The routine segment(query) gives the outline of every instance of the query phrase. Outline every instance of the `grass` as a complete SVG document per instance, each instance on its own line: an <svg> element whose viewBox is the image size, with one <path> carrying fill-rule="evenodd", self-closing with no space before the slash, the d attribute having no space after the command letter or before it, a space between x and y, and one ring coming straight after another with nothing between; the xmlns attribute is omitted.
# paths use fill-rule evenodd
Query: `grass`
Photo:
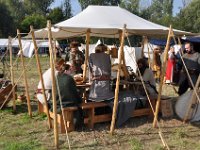
<svg viewBox="0 0 200 150"><path fill-rule="evenodd" d="M55 149L54 142L54 137L53 130L48 129L46 114L37 114L37 105L33 98L35 89L36 89L39 79L35 59L32 59L32 61L27 69L27 75L33 115L32 119L28 116L27 105L23 102L17 102L17 111L13 113L12 107L12 103L7 107L0 111L0 150L51 150ZM87 128L82 131L76 132L76 131L69 133L69 139L72 149L79 150L153 150L164 150L164 148L158 134L158 129L152 128L152 122L144 117L135 117L137 118L132 118L121 128L115 130L114 136L111 136L109 132L110 127L110 123L104 123L95 125L94 131ZM193 125L187 124L184 125L175 117L169 120L162 120L162 131L165 139L171 150L187 150L189 149L196 150L200 149L200 124ZM59 148L62 150L68 149L68 145L65 134L59 134ZM177 96L172 87L167 85L164 85L162 94L173 97ZM24 82L22 77L18 84L18 88L17 95L24 93ZM49 69L48 58L41 57L42 70ZM16 82L23 69L19 66L15 68L15 80ZM26 64L30 60L26 58L25 60Z"/></svg>

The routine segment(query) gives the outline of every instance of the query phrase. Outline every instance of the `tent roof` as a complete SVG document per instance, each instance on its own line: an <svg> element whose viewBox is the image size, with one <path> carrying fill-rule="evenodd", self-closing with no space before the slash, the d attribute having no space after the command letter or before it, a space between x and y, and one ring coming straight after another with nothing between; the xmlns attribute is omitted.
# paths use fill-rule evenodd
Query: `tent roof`
<svg viewBox="0 0 200 150"><path fill-rule="evenodd" d="M135 15L128 11L124 9L117 6L96 6L90 5L92 6L89 6L84 10L75 16L69 19L56 24L52 28L52 32L53 38L59 39L64 38L87 35L86 34L86 33L89 28L90 32L90 36L102 37L117 38L119 37L119 30L123 29L123 28L126 23L126 27L128 34L145 35L149 36L160 35L167 35L168 33L168 27L162 26L158 24L153 23ZM47 38L48 34L47 33L47 28L46 28L36 31L35 34L36 38ZM192 33L178 30L174 29L175 36L176 35L192 35Z"/></svg>
<svg viewBox="0 0 200 150"><path fill-rule="evenodd" d="M162 26L158 24L153 23L135 15L128 11L124 9L117 6L88 6L87 8L80 13L73 17L69 19L59 23L55 24L55 27L57 27L70 33L76 35L85 34L88 28L89 30L90 28L91 36L106 37L113 37L113 38L119 35L119 30L123 29L124 24L126 24L126 28L128 33L130 34L145 35L167 35L168 33L168 27ZM175 34L178 35L187 35L191 34L191 33L174 29Z"/></svg>

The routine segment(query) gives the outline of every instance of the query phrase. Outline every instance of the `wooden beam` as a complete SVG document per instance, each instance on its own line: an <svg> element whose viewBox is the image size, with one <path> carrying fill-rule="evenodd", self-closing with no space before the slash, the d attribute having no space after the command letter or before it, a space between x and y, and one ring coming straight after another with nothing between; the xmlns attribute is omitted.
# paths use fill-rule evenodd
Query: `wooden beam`
<svg viewBox="0 0 200 150"><path fill-rule="evenodd" d="M11 79L12 87L13 87L15 86L14 81L15 83L14 78L13 64L12 59L13 59L12 54L12 39L9 35L9 37L8 40L9 38L8 42L8 46L10 54L10 67ZM13 99L12 97L13 101L13 110L16 111L16 101L15 88L13 88L12 95L13 93Z"/></svg>
<svg viewBox="0 0 200 150"><path fill-rule="evenodd" d="M162 69L160 79L160 84L158 92L158 96L156 104L156 108L154 116L153 127L155 128L157 125L158 113L160 108L160 104L161 98L162 90L164 79L165 74L166 70L167 60L168 55L168 51L170 47L170 42L172 35L173 30L172 29L171 24L169 29L167 41L164 53L164 60L162 65Z"/></svg>
<svg viewBox="0 0 200 150"><path fill-rule="evenodd" d="M22 65L24 78L25 89L26 91L26 96L28 108L28 112L30 117L32 117L32 112L31 108L30 99L29 91L27 79L26 70L25 66L23 52L22 47L21 36L20 31L18 28L17 31L18 39L19 43L20 53Z"/></svg>
<svg viewBox="0 0 200 150"><path fill-rule="evenodd" d="M53 106L54 122L54 132L55 144L56 148L60 147L58 145L58 132L57 117L57 109L56 94L56 85L55 76L55 72L54 67L55 69L54 60L54 54L53 49L52 38L51 25L51 21L49 21L47 22L48 34L49 45L50 61L51 72L52 86L52 94Z"/></svg>
<svg viewBox="0 0 200 150"><path fill-rule="evenodd" d="M45 105L46 109L46 112L48 120L49 130L52 126L51 123L51 119L49 114L49 110L47 102L47 98L45 93L44 78L43 80L41 65L40 60L38 54L38 50L37 43L36 43L34 31L33 26L30 26L30 31L32 36L32 40L34 45L34 50L36 59L38 72L40 79L42 87L42 91Z"/></svg>
<svg viewBox="0 0 200 150"><path fill-rule="evenodd" d="M110 133L113 134L114 128L115 127L116 113L118 105L118 97L119 91L120 77L121 65L123 54L124 39L125 35L126 25L124 25L124 27L122 31L121 42L120 46L119 59L118 70L117 74L117 78L115 92L114 105L113 109L112 118L110 129Z"/></svg>
<svg viewBox="0 0 200 150"><path fill-rule="evenodd" d="M86 44L85 57L84 65L83 74L83 82L87 81L86 80L86 75L88 62L89 56L89 50L90 36L90 29L87 30L86 39Z"/></svg>

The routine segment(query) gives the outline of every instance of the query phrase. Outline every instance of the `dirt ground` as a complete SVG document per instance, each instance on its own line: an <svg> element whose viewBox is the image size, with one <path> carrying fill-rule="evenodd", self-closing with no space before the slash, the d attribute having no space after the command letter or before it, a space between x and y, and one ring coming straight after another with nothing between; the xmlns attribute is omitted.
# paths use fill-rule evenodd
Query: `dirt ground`
<svg viewBox="0 0 200 150"><path fill-rule="evenodd" d="M175 114L172 118L165 119L159 116L159 128L152 128L152 120L145 117L139 117L131 118L120 128L114 130L114 135L110 135L109 131L110 127L110 122L96 124L94 130L90 130L84 126L80 131L74 131L69 133L68 136L71 149L82 150L124 150L122 149L131 150L162 150L167 149L163 144L159 135L160 131L169 148L173 150L196 150L200 149L200 121L193 124L188 123L184 124L181 122ZM28 116L26 103L17 102L17 111L13 113L11 105L10 103L7 107L0 111L0 150L52 150L56 149L54 145L54 135L53 130L48 128L46 115L37 113L37 104L34 99L33 95L39 80L34 62L32 65L27 73L31 98L31 103L33 114L32 119ZM64 134L59 134L59 149L63 150L68 149L69 146L67 140L67 136ZM177 96L170 85L164 85L163 90L163 95L174 97L175 101ZM23 79L21 79L18 85L18 94L24 93L23 83ZM43 61L43 70L48 68L46 61ZM18 69L17 68L16 80L22 70ZM45 58L43 60L49 60Z"/></svg>

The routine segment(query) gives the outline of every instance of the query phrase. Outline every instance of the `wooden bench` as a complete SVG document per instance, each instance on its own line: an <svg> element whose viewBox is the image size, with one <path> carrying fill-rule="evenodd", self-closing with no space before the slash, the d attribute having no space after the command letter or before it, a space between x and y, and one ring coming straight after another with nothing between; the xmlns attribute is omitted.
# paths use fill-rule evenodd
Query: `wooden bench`
<svg viewBox="0 0 200 150"><path fill-rule="evenodd" d="M86 116L84 116L84 124L85 124L91 129L93 129L95 124L97 123L111 121L112 117L112 115L111 113L101 114L95 114L95 109L99 108L108 107L108 104L103 102L91 102L87 103L82 103L80 106L85 113L86 111ZM68 132L73 131L74 131L75 127L74 128L73 120L74 116L73 115L75 110L76 112L77 108L78 107L67 107L63 109L64 111L64 115ZM153 117L153 113L151 108L148 103L146 107L145 108L135 109L132 114L132 117L141 116L146 116ZM57 123L60 125L61 133L65 133L65 128L64 124L63 117L61 114L57 114ZM38 101L38 109L40 113L42 112L46 112L44 109L43 105ZM155 108L155 99L152 99L151 102L153 107ZM50 116L53 120L54 118L53 112L50 112Z"/></svg>
<svg viewBox="0 0 200 150"><path fill-rule="evenodd" d="M0 106L4 103L4 107L11 99L12 99L13 95L14 94L10 93L12 89L13 85L12 87L12 84L8 84L7 86L1 89L0 90ZM5 104L4 102L5 100L6 100Z"/></svg>

